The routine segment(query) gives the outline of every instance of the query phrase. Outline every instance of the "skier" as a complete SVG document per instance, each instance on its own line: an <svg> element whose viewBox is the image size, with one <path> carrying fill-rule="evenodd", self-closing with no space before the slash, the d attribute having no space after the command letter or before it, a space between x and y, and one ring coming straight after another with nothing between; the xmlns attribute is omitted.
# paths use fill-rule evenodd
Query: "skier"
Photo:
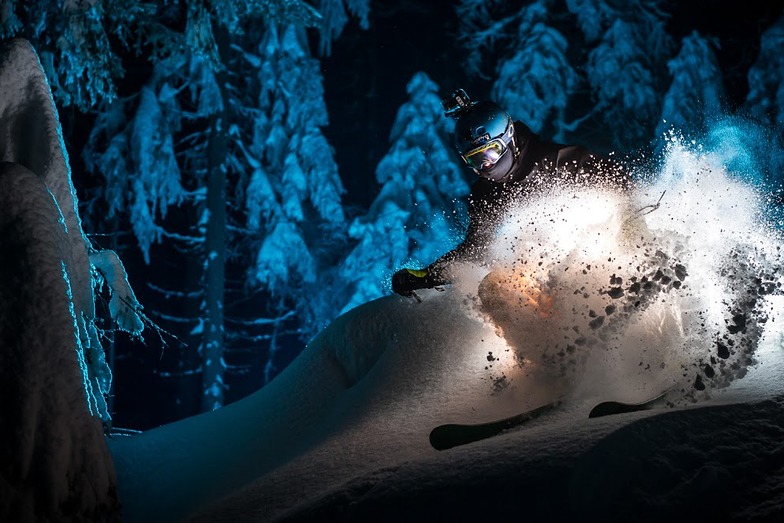
<svg viewBox="0 0 784 523"><path fill-rule="evenodd" d="M463 89L459 89L441 101L446 116L456 119L454 143L462 159L479 177L473 185L468 199L470 220L466 236L462 243L423 269L401 269L392 276L392 290L403 296L415 296L414 290L440 286L451 282L450 265L456 261L468 261L480 259L484 249L489 245L493 233L509 204L519 200L539 189L543 189L559 183L580 184L588 186L599 184L624 189L628 183L628 174L619 165L580 146L558 144L543 140L522 122L516 121L499 105L491 101L472 102Z"/></svg>

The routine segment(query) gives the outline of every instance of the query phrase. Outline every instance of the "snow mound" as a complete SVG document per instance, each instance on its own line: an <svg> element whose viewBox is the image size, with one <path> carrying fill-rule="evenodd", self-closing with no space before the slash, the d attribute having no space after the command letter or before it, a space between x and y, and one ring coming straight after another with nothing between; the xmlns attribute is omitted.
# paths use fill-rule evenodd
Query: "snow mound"
<svg viewBox="0 0 784 523"><path fill-rule="evenodd" d="M103 436L101 417L108 419L104 397L109 388L110 376L94 323L95 312L86 242L80 224L58 117L44 73L33 48L25 40L9 40L0 45L0 239L0 436L0 519L10 521L109 521L118 518L119 511L113 463Z"/></svg>
<svg viewBox="0 0 784 523"><path fill-rule="evenodd" d="M312 470L311 480L319 482L335 476L340 479L433 452L427 437L431 427L451 421L488 420L552 398L547 389L536 390L508 389L499 395L488 367L487 353L504 350L491 329L477 318L467 316L458 293L424 292L422 304L400 297L387 297L366 304L344 314L318 335L292 364L263 389L245 399L218 410L147 431L141 435L109 441L117 467L119 489L126 521L172 521L301 457L323 470ZM281 508L274 501L260 509L267 517L292 501L283 495Z"/></svg>
<svg viewBox="0 0 784 523"><path fill-rule="evenodd" d="M440 421L440 396L423 405L409 404L408 417L387 420L382 411L355 411L355 421L321 439L289 461L188 519L195 522L290 521L359 521L442 520L481 521L504 517L519 517L522 511L530 520L579 521L657 521L699 516L716 517L723 521L774 520L784 513L784 500L779 495L784 464L779 455L781 435L784 431L784 359L782 355L784 328L768 332L761 341L758 365L742 380L695 405L592 419L586 417L591 404L574 399L565 409L493 438L441 452L426 447L427 430ZM399 308L391 299L373 304L375 310ZM365 398L366 402L378 405L379 399ZM487 404L487 396L473 399ZM385 398L394 405L396 398Z"/></svg>

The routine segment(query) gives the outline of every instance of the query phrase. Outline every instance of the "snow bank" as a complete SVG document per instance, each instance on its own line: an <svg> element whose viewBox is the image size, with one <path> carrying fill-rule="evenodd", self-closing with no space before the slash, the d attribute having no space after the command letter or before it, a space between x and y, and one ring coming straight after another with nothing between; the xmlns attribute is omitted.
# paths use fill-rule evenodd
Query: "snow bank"
<svg viewBox="0 0 784 523"><path fill-rule="evenodd" d="M406 461L353 478L335 488L305 492L304 500L272 521L482 521L523 518L534 521L671 521L704 520L731 521L778 521L784 513L780 479L783 468L778 442L784 425L781 398L752 405L740 404L676 410L645 418L638 415L606 420L550 420L491 440L413 461ZM288 492L277 488L270 482L259 483L205 513L194 521L261 521L271 494L285 497L304 494L291 488L298 482L283 471L272 475L277 482L287 481Z"/></svg>
<svg viewBox="0 0 784 523"><path fill-rule="evenodd" d="M66 268L73 259L70 255L66 234L59 220L58 208L47 187L37 175L17 164L0 163L0 210L0 362L0 519L7 521L80 521L113 520L119 512L113 463L107 449L100 418L93 416L91 399L85 392L90 386L79 338L71 283Z"/></svg>
<svg viewBox="0 0 784 523"><path fill-rule="evenodd" d="M27 40L14 39L0 44L0 239L0 398L0 519L18 521L88 521L117 519L119 512L113 463L104 439L102 420L109 420L104 396L109 390L111 378L95 324L95 309L88 242L82 230L58 116L39 58ZM136 313L123 305L114 307L113 313L124 314L123 328L137 331L142 328ZM123 288L128 304L132 293L127 285ZM117 287L117 278L109 283Z"/></svg>
<svg viewBox="0 0 784 523"><path fill-rule="evenodd" d="M491 373L486 370L488 351L503 350L491 330L478 320L466 316L456 294L431 292L421 304L398 297L385 297L348 312L327 327L283 373L254 395L219 410L155 429L133 437L110 441L119 476L120 493L127 521L171 521L183 516L201 504L217 499L300 456L314 450L330 464L322 477L358 473L397 460L431 451L427 437L430 427L455 419L492 418L536 399L524 397L515 402L512 393L496 398Z"/></svg>

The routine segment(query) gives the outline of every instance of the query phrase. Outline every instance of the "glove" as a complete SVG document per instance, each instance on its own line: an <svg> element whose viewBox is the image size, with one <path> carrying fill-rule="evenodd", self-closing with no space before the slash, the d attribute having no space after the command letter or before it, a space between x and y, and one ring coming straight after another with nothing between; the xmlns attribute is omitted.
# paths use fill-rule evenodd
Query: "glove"
<svg viewBox="0 0 784 523"><path fill-rule="evenodd" d="M427 269L418 270L410 269L401 269L392 276L392 291L403 296L413 296L415 290L423 288L432 288L439 284L434 281Z"/></svg>

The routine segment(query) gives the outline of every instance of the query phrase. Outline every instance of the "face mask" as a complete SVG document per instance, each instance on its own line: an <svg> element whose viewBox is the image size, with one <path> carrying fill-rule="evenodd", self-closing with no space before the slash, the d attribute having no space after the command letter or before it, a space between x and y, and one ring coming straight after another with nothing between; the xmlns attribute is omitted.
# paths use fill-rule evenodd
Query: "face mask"
<svg viewBox="0 0 784 523"><path fill-rule="evenodd" d="M501 182L505 181L511 172L514 160L511 149L507 149L500 157L490 168L482 169L474 168L474 171L480 176L494 182Z"/></svg>

